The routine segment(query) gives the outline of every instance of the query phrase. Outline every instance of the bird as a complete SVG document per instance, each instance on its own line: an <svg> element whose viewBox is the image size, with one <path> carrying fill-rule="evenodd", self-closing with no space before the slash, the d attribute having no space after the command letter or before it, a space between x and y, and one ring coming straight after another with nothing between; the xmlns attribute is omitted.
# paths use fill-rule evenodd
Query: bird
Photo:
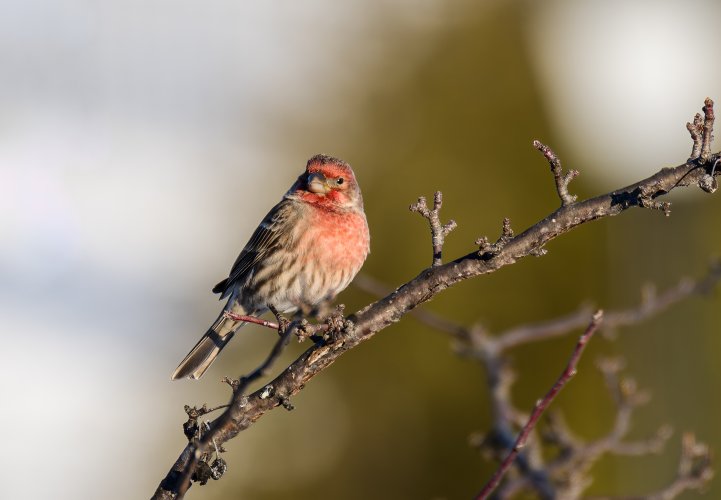
<svg viewBox="0 0 721 500"><path fill-rule="evenodd" d="M235 261L227 277L211 290L227 301L218 318L173 372L171 379L199 379L244 323L229 316L247 315L258 316L269 310L287 313L312 311L334 299L336 295L347 287L361 268L370 251L370 237L361 191L351 166L343 160L319 153L309 159L304 170L281 199L262 220Z"/></svg>

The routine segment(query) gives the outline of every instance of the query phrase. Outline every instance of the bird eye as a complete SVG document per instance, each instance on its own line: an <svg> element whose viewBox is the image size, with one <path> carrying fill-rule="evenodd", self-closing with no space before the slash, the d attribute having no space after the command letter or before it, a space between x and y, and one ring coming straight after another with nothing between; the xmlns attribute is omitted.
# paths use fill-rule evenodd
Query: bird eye
<svg viewBox="0 0 721 500"><path fill-rule="evenodd" d="M337 185L342 185L344 182L344 178L342 177L338 177L336 181Z"/></svg>

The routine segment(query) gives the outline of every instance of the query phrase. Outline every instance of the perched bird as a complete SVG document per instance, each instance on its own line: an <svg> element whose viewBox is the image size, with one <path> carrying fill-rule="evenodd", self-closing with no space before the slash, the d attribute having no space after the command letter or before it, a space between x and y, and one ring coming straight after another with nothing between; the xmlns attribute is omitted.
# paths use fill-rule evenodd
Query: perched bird
<svg viewBox="0 0 721 500"><path fill-rule="evenodd" d="M219 317L172 374L171 379L191 378L196 380L204 373L240 327L246 323L229 318L227 313L238 315L259 315L272 308L284 313L311 310L331 299L348 286L363 264L369 252L369 232L364 212L361 192L350 165L339 159L324 155L316 155L309 160L305 169L278 204L273 207L257 228L233 265L228 277L214 287L213 292L229 299Z"/></svg>

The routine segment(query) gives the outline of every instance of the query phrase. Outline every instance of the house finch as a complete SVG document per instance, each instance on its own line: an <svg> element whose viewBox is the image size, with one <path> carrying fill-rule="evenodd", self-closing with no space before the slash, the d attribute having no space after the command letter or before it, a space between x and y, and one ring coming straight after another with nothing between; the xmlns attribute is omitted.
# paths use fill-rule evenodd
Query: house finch
<svg viewBox="0 0 721 500"><path fill-rule="evenodd" d="M360 189L350 165L339 159L324 155L316 155L309 160L305 169L281 200L264 218L236 260L227 278L216 285L212 290L228 300L219 317L172 374L172 379L188 378L197 379L203 374L240 327L246 323L229 318L227 312L236 315L258 315L272 308L281 312L308 311L333 298L348 285L360 269L369 252L369 233Z"/></svg>

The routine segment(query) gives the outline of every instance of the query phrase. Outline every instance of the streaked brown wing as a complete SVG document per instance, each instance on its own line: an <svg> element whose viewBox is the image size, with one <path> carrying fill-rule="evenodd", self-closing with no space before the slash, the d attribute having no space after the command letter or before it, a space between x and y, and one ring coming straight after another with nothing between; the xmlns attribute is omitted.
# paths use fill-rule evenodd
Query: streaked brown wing
<svg viewBox="0 0 721 500"><path fill-rule="evenodd" d="M293 218L297 216L293 206L295 202L284 198L266 216L254 232L250 239L236 260L227 278L216 285L212 291L216 293L221 293L223 298L236 282L244 280L253 269L256 264L270 251L278 247L282 234L282 228L292 227Z"/></svg>

